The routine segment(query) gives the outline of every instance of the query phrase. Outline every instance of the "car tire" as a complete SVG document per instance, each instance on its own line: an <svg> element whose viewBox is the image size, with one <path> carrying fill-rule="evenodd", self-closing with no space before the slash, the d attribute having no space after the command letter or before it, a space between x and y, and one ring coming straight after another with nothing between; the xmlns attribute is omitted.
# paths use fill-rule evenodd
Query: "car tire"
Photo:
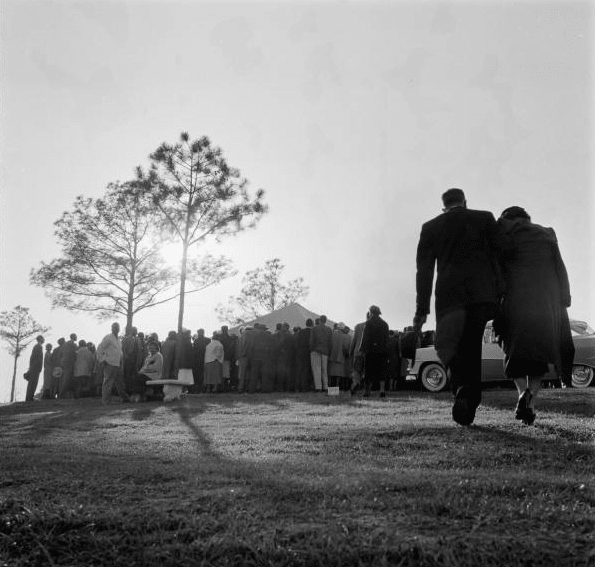
<svg viewBox="0 0 595 567"><path fill-rule="evenodd" d="M440 364L435 363L431 363L426 365L421 369L420 380L421 385L424 390L435 393L445 390L448 384L448 379L446 371Z"/></svg>
<svg viewBox="0 0 595 567"><path fill-rule="evenodd" d="M593 368L583 365L574 365L572 369L572 386L575 388L586 388L593 384L594 372Z"/></svg>

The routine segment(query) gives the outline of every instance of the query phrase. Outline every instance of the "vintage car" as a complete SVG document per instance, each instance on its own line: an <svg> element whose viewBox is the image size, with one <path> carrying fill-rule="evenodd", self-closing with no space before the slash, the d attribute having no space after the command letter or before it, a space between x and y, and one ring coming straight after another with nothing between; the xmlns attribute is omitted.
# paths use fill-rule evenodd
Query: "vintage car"
<svg viewBox="0 0 595 567"><path fill-rule="evenodd" d="M595 331L583 321L571 320L571 330L576 351L573 364L572 381L573 387L584 388L595 384L594 376L595 368ZM439 392L447 388L448 384L447 374L433 346L417 349L415 363L409 366L407 380L416 380L423 389L432 392ZM503 360L504 354L495 337L491 321L486 326L483 338L482 351L482 383L505 381ZM551 366L550 372L543 378L559 385L558 378Z"/></svg>

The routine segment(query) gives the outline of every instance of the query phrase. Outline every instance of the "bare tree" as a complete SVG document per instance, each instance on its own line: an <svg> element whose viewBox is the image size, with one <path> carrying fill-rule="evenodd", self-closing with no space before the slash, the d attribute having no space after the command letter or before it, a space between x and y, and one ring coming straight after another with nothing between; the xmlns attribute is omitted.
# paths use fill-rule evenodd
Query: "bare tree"
<svg viewBox="0 0 595 567"><path fill-rule="evenodd" d="M14 401L14 397L17 367L17 361L24 349L32 342L34 337L49 330L49 328L42 325L35 321L29 313L29 308L18 305L10 311L3 311L0 315L0 335L8 344L8 353L14 357L14 363L11 390L10 401Z"/></svg>
<svg viewBox="0 0 595 567"><path fill-rule="evenodd" d="M222 236L234 234L253 226L268 209L263 202L264 190L258 190L253 198L248 193L246 179L240 177L239 171L229 166L223 156L221 149L211 145L209 138L204 137L191 141L188 133L183 131L178 142L172 145L164 143L150 156L151 166L147 173L139 167L137 171L139 185L161 214L163 225L168 231L171 239L182 244L182 256L180 267L178 329L182 330L188 268L188 250L190 246L204 242L209 236L219 240Z"/></svg>
<svg viewBox="0 0 595 567"><path fill-rule="evenodd" d="M310 288L303 283L303 278L299 277L285 283L281 283L281 274L285 267L279 258L275 258L266 262L264 266L247 272L242 280L242 287L239 296L230 297L226 305L219 304L216 309L220 321L237 325L257 318L262 315L286 306L307 296Z"/></svg>

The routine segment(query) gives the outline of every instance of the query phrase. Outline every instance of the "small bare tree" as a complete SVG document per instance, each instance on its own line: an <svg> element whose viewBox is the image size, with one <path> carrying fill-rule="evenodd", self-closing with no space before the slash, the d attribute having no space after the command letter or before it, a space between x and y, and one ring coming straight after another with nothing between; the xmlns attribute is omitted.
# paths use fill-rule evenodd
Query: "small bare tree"
<svg viewBox="0 0 595 567"><path fill-rule="evenodd" d="M14 401L14 397L18 358L26 347L30 344L37 335L47 332L49 328L42 325L35 321L29 313L29 308L18 305L10 311L5 311L0 314L0 336L7 342L9 346L7 350L14 358L14 365L10 398L10 402Z"/></svg>
<svg viewBox="0 0 595 567"><path fill-rule="evenodd" d="M264 266L247 272L242 279L242 286L239 296L230 297L226 305L219 304L215 309L220 321L237 325L257 318L262 315L286 306L307 296L310 288L303 283L303 278L299 277L286 283L281 283L281 274L285 266L278 257L266 262Z"/></svg>

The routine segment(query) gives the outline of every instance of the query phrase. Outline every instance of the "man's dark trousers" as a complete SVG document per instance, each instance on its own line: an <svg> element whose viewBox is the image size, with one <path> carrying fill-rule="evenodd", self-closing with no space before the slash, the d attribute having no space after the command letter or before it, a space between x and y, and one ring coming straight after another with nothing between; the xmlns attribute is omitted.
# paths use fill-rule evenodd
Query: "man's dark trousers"
<svg viewBox="0 0 595 567"><path fill-rule="evenodd" d="M470 405L475 408L481 403L481 381L483 336L486 324L494 317L496 306L492 303L478 303L465 306L465 323L456 354L447 366L453 392L455 395L461 386L467 386Z"/></svg>

